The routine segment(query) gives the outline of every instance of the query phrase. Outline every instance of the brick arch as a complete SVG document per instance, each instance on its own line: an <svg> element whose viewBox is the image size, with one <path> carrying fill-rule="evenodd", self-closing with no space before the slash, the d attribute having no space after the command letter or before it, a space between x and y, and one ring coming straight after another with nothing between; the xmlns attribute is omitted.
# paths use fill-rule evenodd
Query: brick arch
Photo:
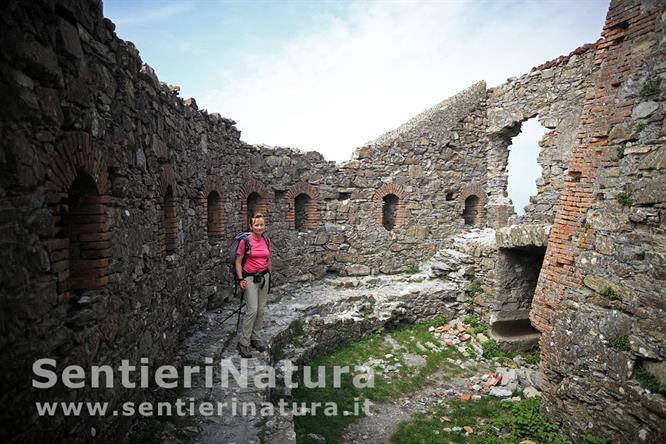
<svg viewBox="0 0 666 444"><path fill-rule="evenodd" d="M95 182L100 195L108 195L108 178L106 152L93 147L91 135L84 132L70 132L65 135L54 156L48 170L48 187L50 191L58 193L67 193L76 178L78 171L84 171L92 177Z"/></svg>
<svg viewBox="0 0 666 444"><path fill-rule="evenodd" d="M202 221L203 235L204 239L211 237L223 236L226 220L224 213L224 186L221 177L209 175L201 190L198 193L197 198L202 208ZM209 208L209 197L212 193L216 193L219 197L219 201L215 202L215 207Z"/></svg>
<svg viewBox="0 0 666 444"><path fill-rule="evenodd" d="M296 200L301 195L306 195L309 199L305 204L305 217L303 225L303 228L311 229L315 229L319 220L319 215L320 195L317 189L313 186L304 182L298 182L288 190L286 197L289 206L288 213L288 220L290 229L295 230L296 228Z"/></svg>
<svg viewBox="0 0 666 444"><path fill-rule="evenodd" d="M404 218L405 206L405 200L406 194L402 186L397 184L385 184L374 195L373 200L375 207L375 220L378 225L384 226L384 212L383 210L384 198L390 195L395 195L398 199L395 217L395 226L399 226L402 222Z"/></svg>
<svg viewBox="0 0 666 444"><path fill-rule="evenodd" d="M268 223L268 214L269 194L265 185L261 182L252 178L242 186L240 191L241 205L241 210L240 223L243 230L249 228L248 211L248 198L255 192L258 196L258 200L254 209L254 213L262 212L266 219L266 223Z"/></svg>
<svg viewBox="0 0 666 444"><path fill-rule="evenodd" d="M169 165L163 165L160 171L159 184L159 189L160 193L159 197L161 205L160 219L158 223L159 229L158 238L161 251L166 253L173 252L177 249L177 235L178 225L176 199L177 192L176 177L172 167Z"/></svg>
<svg viewBox="0 0 666 444"><path fill-rule="evenodd" d="M70 132L65 134L58 146L49 164L47 172L47 203L51 211L56 229L54 237L46 240L52 269L57 281L55 303L66 302L77 293L104 288L110 281L108 269L111 255L111 233L107 213L107 206L110 202L106 152L93 146L91 136L84 132Z"/></svg>
<svg viewBox="0 0 666 444"><path fill-rule="evenodd" d="M459 198L458 207L459 216L465 218L467 226L485 226L486 216L487 195L483 188L478 184L470 184L461 191ZM472 221L472 223L467 222Z"/></svg>

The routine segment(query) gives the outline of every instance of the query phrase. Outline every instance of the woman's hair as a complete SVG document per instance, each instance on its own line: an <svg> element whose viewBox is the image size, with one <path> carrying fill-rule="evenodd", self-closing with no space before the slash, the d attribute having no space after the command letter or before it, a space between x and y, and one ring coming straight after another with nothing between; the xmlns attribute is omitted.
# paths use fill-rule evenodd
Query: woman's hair
<svg viewBox="0 0 666 444"><path fill-rule="evenodd" d="M254 225L255 221L256 220L260 219L264 220L265 219L263 214L261 213L255 213L251 218L251 225Z"/></svg>

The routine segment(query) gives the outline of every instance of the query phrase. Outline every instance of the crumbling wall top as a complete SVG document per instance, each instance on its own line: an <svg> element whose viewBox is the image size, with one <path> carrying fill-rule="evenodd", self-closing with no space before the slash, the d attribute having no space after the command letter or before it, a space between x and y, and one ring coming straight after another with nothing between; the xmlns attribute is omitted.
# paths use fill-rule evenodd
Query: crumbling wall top
<svg viewBox="0 0 666 444"><path fill-rule="evenodd" d="M364 147L372 146L387 145L404 138L412 136L419 135L421 128L435 125L443 131L454 126L454 124L469 114L472 110L476 108L485 100L486 92L486 82L480 81L453 96L422 112L397 128L386 133L371 141L366 143ZM353 158L357 157L358 148L354 153Z"/></svg>

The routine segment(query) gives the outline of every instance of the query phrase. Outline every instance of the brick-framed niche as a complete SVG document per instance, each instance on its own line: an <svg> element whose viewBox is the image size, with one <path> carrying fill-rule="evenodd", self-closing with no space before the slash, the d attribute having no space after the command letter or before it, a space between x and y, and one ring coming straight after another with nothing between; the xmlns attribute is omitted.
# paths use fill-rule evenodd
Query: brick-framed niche
<svg viewBox="0 0 666 444"><path fill-rule="evenodd" d="M56 274L57 284L56 303L64 302L76 295L88 290L102 289L110 282L109 269L111 254L111 232L106 210L111 200L109 193L106 152L93 146L90 134L83 132L67 132L58 145L48 167L47 176L47 204L52 212L55 228L54 237L46 240L46 245L49 252L52 273Z"/></svg>
<svg viewBox="0 0 666 444"><path fill-rule="evenodd" d="M385 184L374 195L373 200L375 207L375 220L378 225L383 226L386 230L390 231L401 224L404 218L405 206L405 198L406 194L402 186L397 184Z"/></svg>
<svg viewBox="0 0 666 444"><path fill-rule="evenodd" d="M465 227L481 227L485 226L486 216L486 212L487 194L479 184L471 184L462 189L459 198L459 215L463 218Z"/></svg>
<svg viewBox="0 0 666 444"><path fill-rule="evenodd" d="M224 211L224 185L221 178L217 176L209 175L201 190L199 192L197 198L202 208L202 218L201 223L203 231L203 238L218 237L223 235L226 222Z"/></svg>
<svg viewBox="0 0 666 444"><path fill-rule="evenodd" d="M266 186L261 182L252 178L246 182L241 188L240 192L241 206L241 214L240 216L241 230L249 230L250 224L250 217L255 214L260 213L264 215L266 223L268 223L268 213L269 195Z"/></svg>
<svg viewBox="0 0 666 444"><path fill-rule="evenodd" d="M172 167L169 165L163 165L160 170L159 183L159 192L160 206L158 226L158 235L160 250L165 253L175 252L177 248L177 239L178 225L176 199L176 194L177 190L176 183L176 177Z"/></svg>
<svg viewBox="0 0 666 444"><path fill-rule="evenodd" d="M290 230L316 229L320 217L319 213L320 195L317 189L313 186L304 182L299 182L291 187L287 193L286 198L288 202L288 214L287 216Z"/></svg>

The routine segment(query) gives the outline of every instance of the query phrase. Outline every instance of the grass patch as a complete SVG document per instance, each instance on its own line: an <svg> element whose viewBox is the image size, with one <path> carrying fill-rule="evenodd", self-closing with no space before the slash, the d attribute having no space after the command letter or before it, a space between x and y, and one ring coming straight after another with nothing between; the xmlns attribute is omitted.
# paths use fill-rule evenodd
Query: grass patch
<svg viewBox="0 0 666 444"><path fill-rule="evenodd" d="M490 339L483 344L482 343L483 355L484 358L489 359L498 358L499 364L505 365L518 356L522 357L526 364L533 365L540 363L540 350L534 350L528 353L522 352L503 352L497 343L495 339Z"/></svg>
<svg viewBox="0 0 666 444"><path fill-rule="evenodd" d="M483 324L479 324L478 326L472 328L472 332L475 336L476 335L480 333L487 333L488 328L487 325Z"/></svg>
<svg viewBox="0 0 666 444"><path fill-rule="evenodd" d="M483 357L490 359L497 357L502 357L504 354L500 349L495 339L490 339L483 344L482 345L483 353Z"/></svg>
<svg viewBox="0 0 666 444"><path fill-rule="evenodd" d="M408 421L399 424L398 429L391 437L391 442L397 444L445 443L512 444L528 439L545 444L563 444L569 442L559 435L557 426L549 422L539 411L540 400L536 398L523 400L514 404L501 402L498 399L486 396L478 400L473 400L465 403L455 400L437 407L428 413L417 414ZM474 430L467 437L464 431L457 432L451 431L455 427L470 427ZM443 421L444 416L448 417L450 421Z"/></svg>
<svg viewBox="0 0 666 444"><path fill-rule="evenodd" d="M612 287L608 286L605 286L600 293L603 296L612 301L615 300L619 300L620 296L614 291Z"/></svg>
<svg viewBox="0 0 666 444"><path fill-rule="evenodd" d="M534 351L534 352L527 354L524 355L523 358L527 364L531 365L535 365L540 363L540 352L538 351Z"/></svg>
<svg viewBox="0 0 666 444"><path fill-rule="evenodd" d="M620 336L614 337L609 339L609 345L613 348L623 351L627 351L630 349L630 345L629 340L627 335L622 335Z"/></svg>
<svg viewBox="0 0 666 444"><path fill-rule="evenodd" d="M640 366L637 373L637 378L641 387L649 390L654 393L658 393L666 397L666 384L660 384L656 377L647 369L643 366Z"/></svg>
<svg viewBox="0 0 666 444"><path fill-rule="evenodd" d="M415 274L420 272L420 269L418 265L412 265L408 267L407 267L405 271L405 273L410 274Z"/></svg>
<svg viewBox="0 0 666 444"><path fill-rule="evenodd" d="M431 322L430 321L429 326L434 327L438 327L443 325L447 323L448 321L448 316L444 315L440 316Z"/></svg>
<svg viewBox="0 0 666 444"><path fill-rule="evenodd" d="M473 315L464 316L463 323L471 327L468 331L474 335L481 333L486 333L488 329L487 325L484 324Z"/></svg>
<svg viewBox="0 0 666 444"><path fill-rule="evenodd" d="M406 393L411 393L427 384L436 373L442 372L442 377L448 378L459 375L464 372L460 367L449 362L448 358L460 358L459 352L453 348L447 348L442 351L422 351L419 345L436 340L428 330L435 322L439 325L446 322L446 318L441 318L434 322L400 326L389 332L379 329L372 334L333 353L317 357L309 364L315 372L318 366L326 367L326 382L324 388L305 388L303 382L303 374L299 375L299 386L293 390L290 397L276 391L274 402L284 399L288 403L336 402L338 408L337 415L326 417L321 409L314 414L300 415L294 417L298 444L316 442L307 434L314 433L326 437L327 443L340 443L342 433L345 427L363 416L361 410L359 416L353 415L344 416L343 411L353 412L355 405L362 405L365 399L375 403L391 402ZM361 365L373 358L383 360L388 365L397 367L395 371L382 373L382 366L374 366L374 387L358 388L353 385L354 375L347 373L341 375L341 387L333 387L333 366L349 366L352 371L355 365ZM426 358L426 364L422 367L407 367L403 359L404 353L420 354ZM402 349L394 351L384 339L388 336L401 345ZM468 369L464 376L472 374ZM389 354L394 356L386 358Z"/></svg>
<svg viewBox="0 0 666 444"><path fill-rule="evenodd" d="M464 323L469 325L472 327L477 327L480 323L478 319L474 316L472 315L468 315L464 317L463 321Z"/></svg>
<svg viewBox="0 0 666 444"><path fill-rule="evenodd" d="M464 316L463 322L471 327L471 333L475 335L481 333L486 333L488 329L486 325L480 322L476 317L472 315Z"/></svg>
<svg viewBox="0 0 666 444"><path fill-rule="evenodd" d="M626 192L619 192L616 196L616 201L623 207L627 206L627 207L632 205L633 201L633 200L630 194Z"/></svg>
<svg viewBox="0 0 666 444"><path fill-rule="evenodd" d="M480 293L484 292L480 282L478 280L474 280L470 283L469 287L469 291L473 294Z"/></svg>
<svg viewBox="0 0 666 444"><path fill-rule="evenodd" d="M659 94L661 89L661 78L655 78L653 79L649 79L644 82L639 93L641 97L646 98Z"/></svg>
<svg viewBox="0 0 666 444"><path fill-rule="evenodd" d="M613 439L605 437L600 437L590 434L585 434L582 438L585 443L590 444L611 444Z"/></svg>
<svg viewBox="0 0 666 444"><path fill-rule="evenodd" d="M624 152L625 148L623 147L618 147L616 150L616 156L618 160L624 158Z"/></svg>

